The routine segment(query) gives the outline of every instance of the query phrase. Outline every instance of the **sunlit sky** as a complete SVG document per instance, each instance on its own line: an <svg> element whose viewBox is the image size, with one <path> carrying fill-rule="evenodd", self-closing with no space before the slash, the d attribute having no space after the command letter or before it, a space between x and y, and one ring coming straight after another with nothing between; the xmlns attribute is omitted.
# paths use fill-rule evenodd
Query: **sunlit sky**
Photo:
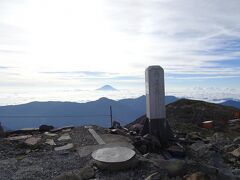
<svg viewBox="0 0 240 180"><path fill-rule="evenodd" d="M234 0L138 0L11 0L0 0L0 78L1 96L6 102L11 91L12 99L17 91L31 92L35 89L51 89L51 91L65 89L79 90L84 89L95 89L108 83L119 89L144 90L144 69L150 65L161 65L165 70L167 94L174 92L189 93L187 90L199 95L204 92L224 92L224 98L240 98L240 9L240 0Z"/></svg>

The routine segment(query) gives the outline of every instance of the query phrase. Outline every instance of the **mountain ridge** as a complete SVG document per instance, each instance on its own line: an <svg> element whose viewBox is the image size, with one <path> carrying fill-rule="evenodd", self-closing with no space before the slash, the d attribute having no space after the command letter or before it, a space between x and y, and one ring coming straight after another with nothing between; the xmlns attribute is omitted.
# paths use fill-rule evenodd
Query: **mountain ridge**
<svg viewBox="0 0 240 180"><path fill-rule="evenodd" d="M146 113L146 98L144 95L137 98L130 98L117 100L113 100L105 97L103 97L97 100L84 103L71 102L63 101L48 101L46 102L36 101L24 104L16 105L0 106L0 122L2 122L3 126L8 127L8 129L17 129L26 128L37 127L42 124L47 124L56 126L56 127L68 125L75 125L73 126L81 125L94 124L105 127L110 127L110 112L109 107L112 106L113 114L113 120L119 121L123 125L127 124L133 121ZM166 96L165 102L168 104L172 103L178 100L178 98L174 96ZM35 117L28 118L20 117L16 118L7 116L40 116L33 118ZM174 114L175 110L171 112ZM181 106L178 107L181 109ZM188 100L189 102L192 100Z"/></svg>
<svg viewBox="0 0 240 180"><path fill-rule="evenodd" d="M134 120L138 117L144 114L146 109L145 96L142 96L138 98L115 100L109 99L105 97L99 99L94 101L90 101L85 103L69 102L54 101L40 102L37 101L24 104L16 105L4 106L0 106L0 122L6 127L10 129L18 129L30 127L37 127L42 124L48 124L56 126L75 125L73 126L80 125L94 124L109 128L110 124L110 112L109 107L112 106L113 114L113 119L118 121L122 124L126 124ZM6 117L8 116L40 116L38 117L25 118L17 117ZM166 96L166 103L172 102L173 97ZM49 117L51 116L58 116L56 117ZM176 96L174 100L177 100ZM69 117L63 117L65 116L71 116ZM169 97L171 101L168 100Z"/></svg>

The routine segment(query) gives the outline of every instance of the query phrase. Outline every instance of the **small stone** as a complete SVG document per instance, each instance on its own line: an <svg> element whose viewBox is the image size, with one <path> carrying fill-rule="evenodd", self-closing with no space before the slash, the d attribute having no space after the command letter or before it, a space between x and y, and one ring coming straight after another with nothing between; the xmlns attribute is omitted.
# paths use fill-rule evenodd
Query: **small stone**
<svg viewBox="0 0 240 180"><path fill-rule="evenodd" d="M67 133L64 134L58 138L58 141L62 141L69 140L71 139L70 135Z"/></svg>
<svg viewBox="0 0 240 180"><path fill-rule="evenodd" d="M62 132L70 132L72 130L69 128L67 129L63 129Z"/></svg>
<svg viewBox="0 0 240 180"><path fill-rule="evenodd" d="M148 152L148 148L147 145L144 144L139 147L138 146L138 150L142 153L140 154L146 154Z"/></svg>
<svg viewBox="0 0 240 180"><path fill-rule="evenodd" d="M240 178L240 169L235 169L231 172L236 176L239 176Z"/></svg>
<svg viewBox="0 0 240 180"><path fill-rule="evenodd" d="M71 172L68 172L64 173L54 178L54 180L83 180L83 178L76 173Z"/></svg>
<svg viewBox="0 0 240 180"><path fill-rule="evenodd" d="M147 134L143 136L143 138L145 142L146 143L143 143L148 145L148 149L153 152L158 152L159 150L160 148L161 150L161 144L158 138L152 135L148 134Z"/></svg>
<svg viewBox="0 0 240 180"><path fill-rule="evenodd" d="M44 135L51 137L57 136L59 134L46 132L45 131Z"/></svg>
<svg viewBox="0 0 240 180"><path fill-rule="evenodd" d="M65 129L73 129L75 127L71 126L63 126L65 127L58 128L54 128L49 131L52 132L56 132L61 131Z"/></svg>
<svg viewBox="0 0 240 180"><path fill-rule="evenodd" d="M192 133L188 133L186 137L187 139L192 140L201 140L202 139L199 132L190 132Z"/></svg>
<svg viewBox="0 0 240 180"><path fill-rule="evenodd" d="M229 144L231 145L226 145L223 147L223 151L228 152L232 151L236 149L236 145L234 144Z"/></svg>
<svg viewBox="0 0 240 180"><path fill-rule="evenodd" d="M160 179L159 175L161 174L158 172L154 172L156 173L153 173L144 179L145 180L151 180L156 179Z"/></svg>
<svg viewBox="0 0 240 180"><path fill-rule="evenodd" d="M54 127L50 125L42 125L39 127L39 131L42 132L50 131L50 130L54 129Z"/></svg>
<svg viewBox="0 0 240 180"><path fill-rule="evenodd" d="M110 133L113 134L118 134L119 130L117 129L110 129Z"/></svg>
<svg viewBox="0 0 240 180"><path fill-rule="evenodd" d="M240 137L238 137L233 140L234 144L240 144Z"/></svg>
<svg viewBox="0 0 240 180"><path fill-rule="evenodd" d="M40 137L31 137L27 139L26 138L25 142L27 145L32 146L36 145L41 139Z"/></svg>
<svg viewBox="0 0 240 180"><path fill-rule="evenodd" d="M236 149L231 152L230 153L234 156L238 158L240 157L240 147Z"/></svg>
<svg viewBox="0 0 240 180"><path fill-rule="evenodd" d="M213 134L212 139L216 141L221 141L225 139L224 134L219 132L217 132Z"/></svg>
<svg viewBox="0 0 240 180"><path fill-rule="evenodd" d="M80 170L80 176L83 177L81 178L85 180L95 177L95 173L93 168L91 167L85 167Z"/></svg>
<svg viewBox="0 0 240 180"><path fill-rule="evenodd" d="M73 148L75 146L71 143L69 143L63 146L57 147L54 148L55 151L68 150Z"/></svg>
<svg viewBox="0 0 240 180"><path fill-rule="evenodd" d="M190 146L190 150L194 153L197 153L197 155L202 156L208 152L209 148L210 145L206 144L205 143L201 141L196 141L198 142L194 143Z"/></svg>
<svg viewBox="0 0 240 180"><path fill-rule="evenodd" d="M164 169L166 169L168 173L168 176L171 177L182 176L186 170L186 165L185 161L181 160L174 159L166 161L166 165L165 165Z"/></svg>
<svg viewBox="0 0 240 180"><path fill-rule="evenodd" d="M176 145L170 145L172 146L168 147L167 151L174 157L184 157L185 155L185 151L183 147Z"/></svg>
<svg viewBox="0 0 240 180"><path fill-rule="evenodd" d="M141 124L136 124L132 125L129 129L131 131L135 131L136 133L140 133L142 131L143 127L143 125Z"/></svg>
<svg viewBox="0 0 240 180"><path fill-rule="evenodd" d="M14 136L6 138L6 139L11 141L20 140L26 139L32 137L32 135L22 135L20 136Z"/></svg>
<svg viewBox="0 0 240 180"><path fill-rule="evenodd" d="M28 154L32 151L29 149L27 149L25 153L26 154Z"/></svg>
<svg viewBox="0 0 240 180"><path fill-rule="evenodd" d="M53 139L46 139L46 142L45 143L52 146L55 146L56 144Z"/></svg>
<svg viewBox="0 0 240 180"><path fill-rule="evenodd" d="M207 175L201 172L196 172L190 175L186 175L184 178L187 180L210 180L210 177Z"/></svg>

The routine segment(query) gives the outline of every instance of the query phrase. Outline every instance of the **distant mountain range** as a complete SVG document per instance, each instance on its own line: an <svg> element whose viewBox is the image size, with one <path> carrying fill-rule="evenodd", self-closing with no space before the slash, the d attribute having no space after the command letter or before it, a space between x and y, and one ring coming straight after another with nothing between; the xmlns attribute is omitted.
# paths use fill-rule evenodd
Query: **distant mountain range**
<svg viewBox="0 0 240 180"><path fill-rule="evenodd" d="M79 125L94 124L106 127L110 127L110 118L109 116L110 112L109 110L112 105L113 113L113 119L119 121L123 125L128 123L145 114L146 105L146 100L145 96L141 96L141 97L133 99L124 99L116 101L106 98L101 98L95 101L85 103L65 102L33 102L25 104L18 105L2 106L0 108L0 122L2 122L2 125L10 129L17 129L31 127L37 127L42 124L48 124L56 126L75 125ZM172 103L178 99L173 96L166 96L166 104Z"/></svg>
<svg viewBox="0 0 240 180"><path fill-rule="evenodd" d="M103 91L117 91L117 89L109 85L105 85L101 87L96 90Z"/></svg>
<svg viewBox="0 0 240 180"><path fill-rule="evenodd" d="M227 106L230 106L240 109L240 101L238 100L227 100L224 102L220 104Z"/></svg>
<svg viewBox="0 0 240 180"><path fill-rule="evenodd" d="M68 125L75 125L73 126L81 125L94 124L105 127L110 127L110 106L112 106L113 112L113 119L119 121L123 125L127 124L133 121L146 113L146 96L141 96L141 97L129 99L124 99L116 101L106 98L101 98L95 101L88 102L84 103L66 102L33 102L25 104L18 105L0 106L0 121L4 127L7 127L7 129L16 129L32 127L37 127L42 124L48 124L56 126L56 127ZM222 105L233 106L239 109L240 101L232 101L229 100L220 104ZM178 100L178 98L174 96L166 96L165 100L166 104L170 104ZM183 107L188 107L180 105L177 110L179 113L183 112ZM173 117L176 111L174 109L171 113ZM208 109L208 106L205 107Z"/></svg>

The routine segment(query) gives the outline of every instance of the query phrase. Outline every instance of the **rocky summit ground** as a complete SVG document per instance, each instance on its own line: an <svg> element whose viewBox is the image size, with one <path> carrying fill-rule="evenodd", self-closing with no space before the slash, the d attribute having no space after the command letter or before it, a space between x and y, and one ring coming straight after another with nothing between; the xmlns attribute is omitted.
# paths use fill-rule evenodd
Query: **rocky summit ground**
<svg viewBox="0 0 240 180"><path fill-rule="evenodd" d="M188 180L229 179L240 179L240 136L235 135L234 139L229 138L226 133L218 132L212 132L207 135L200 130L186 133L175 132L175 137L172 139L167 147L162 147L157 139L149 135L141 136L136 130L136 124L128 129L118 126L113 129L108 129L95 126L91 126L99 135L109 141L116 136L118 138L127 138L136 152L135 160L132 166L128 166L126 169L118 170L101 169L93 160L91 156L91 150L83 152L84 147L89 147L94 148L99 146L97 142L89 132L87 127L68 127L56 129L52 129L48 131L41 131L38 129L28 129L11 133L0 139L0 180L8 180L53 179L57 180L68 179L124 179L143 179L147 180L156 179L184 179Z"/></svg>

